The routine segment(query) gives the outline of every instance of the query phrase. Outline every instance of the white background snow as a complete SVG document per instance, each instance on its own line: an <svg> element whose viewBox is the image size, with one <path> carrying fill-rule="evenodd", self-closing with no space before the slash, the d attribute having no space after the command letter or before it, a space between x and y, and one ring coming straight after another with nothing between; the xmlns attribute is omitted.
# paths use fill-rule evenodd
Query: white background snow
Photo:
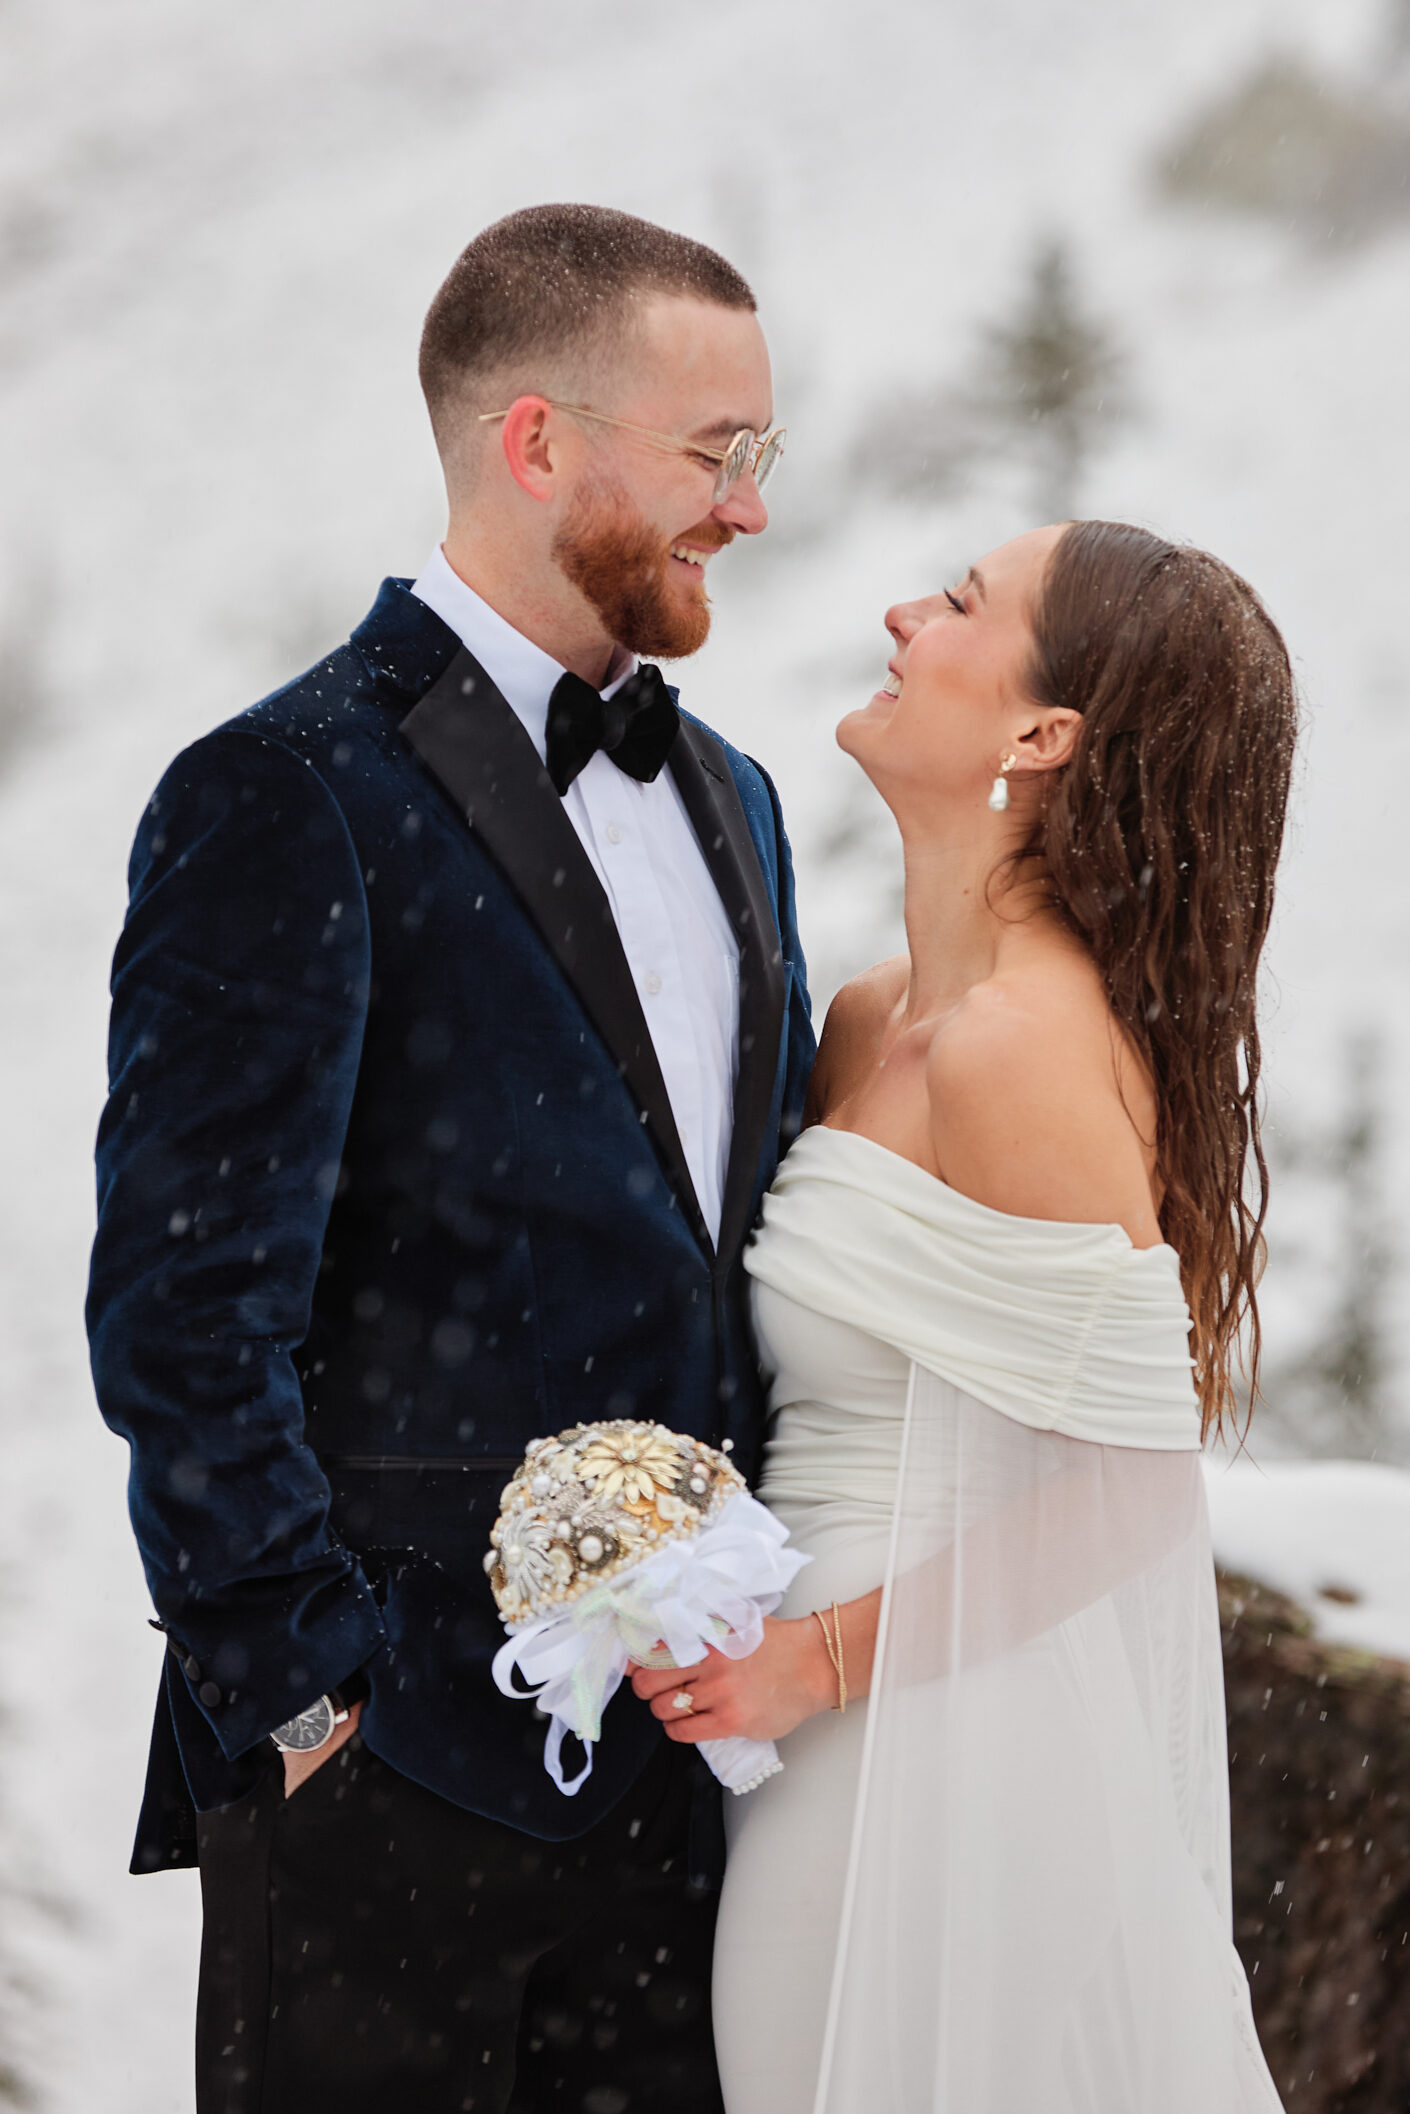
<svg viewBox="0 0 1410 2114"><path fill-rule="evenodd" d="M684 676L688 704L763 759L780 784L798 855L804 928L821 994L893 941L891 857L836 852L849 781L830 728L885 664L881 612L1027 523L1019 497L998 484L922 513L870 499L847 472L858 433L891 392L962 368L979 325L1015 303L1035 241L1052 230L1070 241L1086 297L1128 349L1140 415L1092 470L1084 506L1209 544L1261 588L1295 649L1311 714L1271 968L1269 1078L1274 1119L1299 1127L1336 1112L1347 1032L1379 1026L1393 1083L1410 1033L1410 900L1402 881L1410 690L1404 578L1410 541L1410 224L1323 255L1273 227L1173 210L1153 195L1151 158L1175 128L1277 47L1349 79L1374 69L1390 0L909 0L720 0L693 10L625 0L536 0L533 6L259 0L219 11L180 0L0 0L0 701L0 945L7 1022L0 1057L5 1209L0 1217L0 1624L0 1817L9 1941L34 1981L28 2031L46 2107L60 2114L185 2114L198 1909L191 1876L124 1876L160 1654L123 1511L124 1458L92 1408L80 1321L91 1208L90 1146L103 1090L104 988L134 821L170 754L346 634L386 573L414 573L443 526L435 463L415 384L415 342L428 297L470 233L518 204L578 196L639 211L721 245L757 284L791 441L768 538L718 564L715 638ZM1311 1599L1329 1580L1367 1595L1326 1627L1410 1655L1406 1482L1392 1469L1238 1469L1212 1486L1230 1556ZM1267 1288L1273 1347L1294 1345L1318 1303L1322 1227L1292 1224ZM1403 1136L1390 1143L1383 1194L1398 1199L1410 1170Z"/></svg>

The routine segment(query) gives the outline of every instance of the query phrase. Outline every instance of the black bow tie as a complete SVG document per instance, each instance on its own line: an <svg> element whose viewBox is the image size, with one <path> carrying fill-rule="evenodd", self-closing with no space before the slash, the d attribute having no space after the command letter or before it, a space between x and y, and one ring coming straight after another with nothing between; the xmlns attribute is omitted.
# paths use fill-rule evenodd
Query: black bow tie
<svg viewBox="0 0 1410 2114"><path fill-rule="evenodd" d="M565 795L577 775L600 749L622 770L641 782L653 782L665 762L679 727L679 715L658 667L645 662L608 700L581 677L566 672L553 688L548 709L546 761L549 775L560 796Z"/></svg>

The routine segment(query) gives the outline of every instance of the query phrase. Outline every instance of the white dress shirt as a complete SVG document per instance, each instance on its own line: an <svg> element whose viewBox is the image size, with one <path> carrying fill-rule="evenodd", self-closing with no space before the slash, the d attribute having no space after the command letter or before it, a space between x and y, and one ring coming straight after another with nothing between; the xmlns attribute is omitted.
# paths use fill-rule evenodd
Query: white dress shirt
<svg viewBox="0 0 1410 2114"><path fill-rule="evenodd" d="M732 1128L739 1034L739 949L669 767L648 785L631 778L599 750L574 780L562 802L606 893L646 1018L696 1195L712 1240L718 1240ZM411 590L460 637L517 715L543 761L546 757L548 704L563 667L505 620L455 573L438 546ZM637 668L630 655L603 692L608 698Z"/></svg>

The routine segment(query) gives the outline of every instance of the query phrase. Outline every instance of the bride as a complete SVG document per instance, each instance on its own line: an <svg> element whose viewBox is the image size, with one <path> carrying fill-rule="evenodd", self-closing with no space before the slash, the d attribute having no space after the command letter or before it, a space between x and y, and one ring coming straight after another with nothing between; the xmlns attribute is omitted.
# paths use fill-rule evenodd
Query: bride
<svg viewBox="0 0 1410 2114"><path fill-rule="evenodd" d="M781 1737L785 1771L729 1811L733 1837L716 1947L716 2029L728 2114L1237 2114L1278 2108L1231 1937L1223 1676L1198 1448L1231 1407L1239 1330L1256 1351L1264 1169L1258 1134L1255 983L1284 821L1297 708L1285 647L1254 593L1215 558L1122 525L1084 521L1020 536L941 594L888 612L895 647L886 684L837 736L891 806L905 846L907 955L856 978L829 1010L805 1129L777 1177L747 1262L773 1418L760 1492L811 1558L754 1657L632 1677L673 1738Z"/></svg>

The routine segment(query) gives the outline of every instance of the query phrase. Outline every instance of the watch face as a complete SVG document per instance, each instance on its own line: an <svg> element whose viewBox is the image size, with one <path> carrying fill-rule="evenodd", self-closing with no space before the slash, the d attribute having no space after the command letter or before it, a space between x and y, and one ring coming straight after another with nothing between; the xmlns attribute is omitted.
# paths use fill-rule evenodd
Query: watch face
<svg viewBox="0 0 1410 2114"><path fill-rule="evenodd" d="M333 1708L328 1698L324 1696L306 1710L278 1728L276 1737L279 1745L287 1751L300 1752L314 1751L324 1745L330 1737L334 1728L335 1718Z"/></svg>

